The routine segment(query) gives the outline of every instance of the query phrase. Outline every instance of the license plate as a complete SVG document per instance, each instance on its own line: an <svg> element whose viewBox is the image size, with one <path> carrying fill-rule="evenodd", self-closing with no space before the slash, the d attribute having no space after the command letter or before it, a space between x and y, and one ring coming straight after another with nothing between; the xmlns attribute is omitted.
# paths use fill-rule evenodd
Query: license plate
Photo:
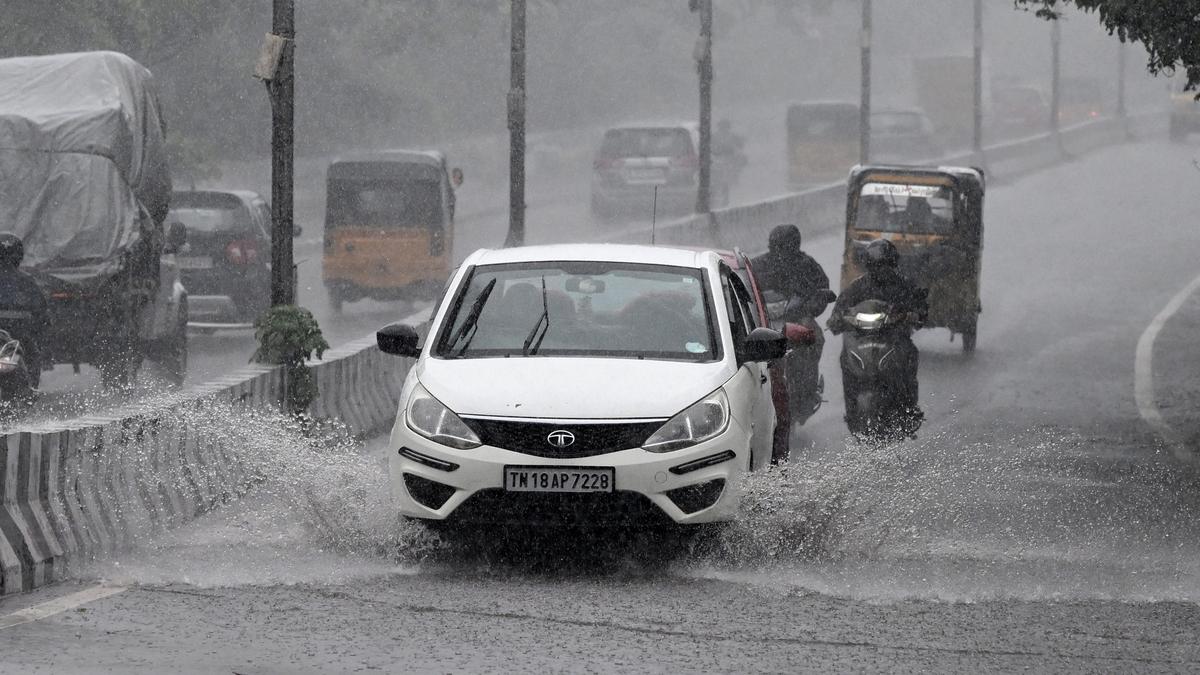
<svg viewBox="0 0 1200 675"><path fill-rule="evenodd" d="M547 467L506 466L504 472L504 486L507 491L525 492L580 493L600 492L605 493L614 491L614 469L608 468Z"/></svg>
<svg viewBox="0 0 1200 675"><path fill-rule="evenodd" d="M178 256L177 263L181 269L209 269L213 267L213 261L211 257L205 256Z"/></svg>

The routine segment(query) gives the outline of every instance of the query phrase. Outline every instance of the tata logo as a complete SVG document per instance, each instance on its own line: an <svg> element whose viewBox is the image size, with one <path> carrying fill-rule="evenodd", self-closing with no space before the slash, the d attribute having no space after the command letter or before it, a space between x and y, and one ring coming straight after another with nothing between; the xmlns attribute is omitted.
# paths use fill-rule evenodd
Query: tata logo
<svg viewBox="0 0 1200 675"><path fill-rule="evenodd" d="M555 430L548 434L547 438L547 442L551 445L557 448L565 448L572 445L576 440L575 436L572 432L565 430Z"/></svg>

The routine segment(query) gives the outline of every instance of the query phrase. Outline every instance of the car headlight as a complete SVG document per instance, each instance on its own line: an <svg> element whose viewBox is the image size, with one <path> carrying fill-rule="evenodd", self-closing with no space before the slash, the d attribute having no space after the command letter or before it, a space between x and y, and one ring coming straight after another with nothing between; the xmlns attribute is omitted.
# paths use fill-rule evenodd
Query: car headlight
<svg viewBox="0 0 1200 675"><path fill-rule="evenodd" d="M669 452L693 446L716 436L723 432L728 426L730 416L728 398L721 388L674 416L647 439L642 448L651 452Z"/></svg>
<svg viewBox="0 0 1200 675"><path fill-rule="evenodd" d="M456 414L435 398L418 383L407 401L406 421L409 428L426 438L440 444L459 449L472 449L481 445L480 439Z"/></svg>

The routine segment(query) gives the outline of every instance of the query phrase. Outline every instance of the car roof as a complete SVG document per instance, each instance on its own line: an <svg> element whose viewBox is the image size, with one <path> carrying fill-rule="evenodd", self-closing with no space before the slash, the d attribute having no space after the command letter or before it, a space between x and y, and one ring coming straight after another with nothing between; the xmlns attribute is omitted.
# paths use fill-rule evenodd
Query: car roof
<svg viewBox="0 0 1200 675"><path fill-rule="evenodd" d="M261 199L266 200L258 193L253 191L232 189L234 190L213 189L215 190L176 190L172 192L172 200L190 195L202 196L219 195L223 195L232 196L242 201L247 203L256 199Z"/></svg>
<svg viewBox="0 0 1200 675"><path fill-rule="evenodd" d="M367 151L354 152L336 157L330 164L346 162L390 162L423 164L441 166L445 164L445 154L436 150L390 149L389 150Z"/></svg>
<svg viewBox="0 0 1200 675"><path fill-rule="evenodd" d="M611 244L556 244L500 249L480 249L469 255L463 263L469 265L482 265L552 261L588 261L659 265L694 268L707 268L715 265L720 259L720 254L709 249L691 249L645 245Z"/></svg>

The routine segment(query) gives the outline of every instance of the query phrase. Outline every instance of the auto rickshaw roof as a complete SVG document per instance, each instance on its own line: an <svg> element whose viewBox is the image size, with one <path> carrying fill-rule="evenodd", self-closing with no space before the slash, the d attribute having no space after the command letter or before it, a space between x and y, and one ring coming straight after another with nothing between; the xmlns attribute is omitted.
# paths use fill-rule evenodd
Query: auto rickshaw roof
<svg viewBox="0 0 1200 675"><path fill-rule="evenodd" d="M849 176L849 184L856 184L867 173L884 174L890 173L911 175L940 176L952 178L958 180L965 180L977 186L980 190L984 190L985 178L983 170L975 167L951 166L952 165L934 166L887 164L872 164L868 165L857 165L851 168Z"/></svg>

